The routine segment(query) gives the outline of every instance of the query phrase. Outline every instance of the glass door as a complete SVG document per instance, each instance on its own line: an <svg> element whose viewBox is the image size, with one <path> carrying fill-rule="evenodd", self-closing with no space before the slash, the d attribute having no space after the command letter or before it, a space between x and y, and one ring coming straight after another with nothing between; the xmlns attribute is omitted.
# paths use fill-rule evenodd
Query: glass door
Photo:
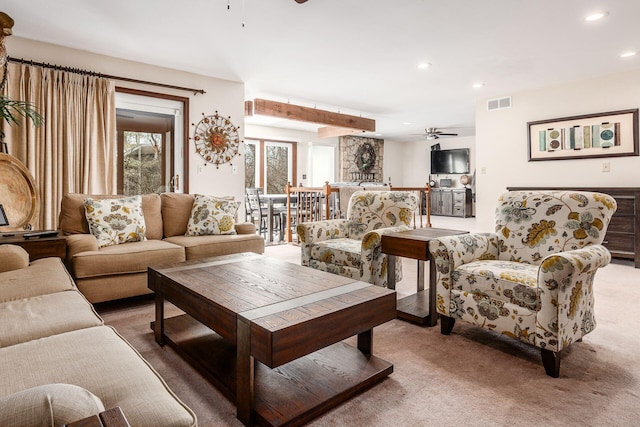
<svg viewBox="0 0 640 427"><path fill-rule="evenodd" d="M245 142L245 188L259 187L264 189L265 194L283 194L285 191L285 187L288 182L294 183L294 178L296 175L296 142L291 142L251 139L248 138Z"/></svg>
<svg viewBox="0 0 640 427"><path fill-rule="evenodd" d="M175 97L147 92L118 88L116 94L116 123L118 138L118 194L139 194L188 191L188 184L184 171L188 170L188 156L184 154L187 147L186 141L185 122L188 112L188 98Z"/></svg>
<svg viewBox="0 0 640 427"><path fill-rule="evenodd" d="M265 163L264 186L266 194L281 194L285 193L285 187L288 182L293 182L293 144L289 143L285 143L265 141L264 147L265 157Z"/></svg>

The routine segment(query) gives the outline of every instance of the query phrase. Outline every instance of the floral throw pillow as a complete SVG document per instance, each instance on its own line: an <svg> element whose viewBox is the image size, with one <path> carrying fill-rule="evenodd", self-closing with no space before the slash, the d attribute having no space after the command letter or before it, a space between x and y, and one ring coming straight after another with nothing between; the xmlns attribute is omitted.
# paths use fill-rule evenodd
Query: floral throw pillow
<svg viewBox="0 0 640 427"><path fill-rule="evenodd" d="M95 236L98 242L98 247L104 247L129 242L134 242L146 240L146 230L144 217L142 207L142 196L132 196L118 199L95 199L87 198L84 202L85 214L91 234Z"/></svg>
<svg viewBox="0 0 640 427"><path fill-rule="evenodd" d="M228 198L221 198L212 196L200 195L195 195L195 198L190 218L187 227L186 236L216 235L236 234L235 227L235 218L238 207L238 203Z"/></svg>

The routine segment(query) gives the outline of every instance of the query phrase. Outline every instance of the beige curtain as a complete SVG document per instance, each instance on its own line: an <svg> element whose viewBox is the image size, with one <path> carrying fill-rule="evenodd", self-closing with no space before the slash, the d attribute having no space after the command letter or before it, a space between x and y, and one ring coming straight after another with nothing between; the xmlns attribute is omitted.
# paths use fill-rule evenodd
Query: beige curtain
<svg viewBox="0 0 640 427"><path fill-rule="evenodd" d="M5 93L9 98L30 101L44 118L44 124L37 128L28 120L22 118L19 126L4 126L10 154L22 161L32 174L39 192L41 204L38 229L57 229L60 204L63 194L76 192L98 194L114 194L117 187L115 93L115 82L101 78L28 65L11 63Z"/></svg>

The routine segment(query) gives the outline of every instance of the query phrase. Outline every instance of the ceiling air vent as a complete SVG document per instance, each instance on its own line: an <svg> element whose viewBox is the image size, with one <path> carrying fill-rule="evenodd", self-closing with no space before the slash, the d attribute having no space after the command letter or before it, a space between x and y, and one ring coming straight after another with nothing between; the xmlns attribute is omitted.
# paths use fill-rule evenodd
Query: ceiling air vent
<svg viewBox="0 0 640 427"><path fill-rule="evenodd" d="M510 108L511 106L511 96L497 99L488 100L487 103L487 110L489 111L498 110L496 109Z"/></svg>

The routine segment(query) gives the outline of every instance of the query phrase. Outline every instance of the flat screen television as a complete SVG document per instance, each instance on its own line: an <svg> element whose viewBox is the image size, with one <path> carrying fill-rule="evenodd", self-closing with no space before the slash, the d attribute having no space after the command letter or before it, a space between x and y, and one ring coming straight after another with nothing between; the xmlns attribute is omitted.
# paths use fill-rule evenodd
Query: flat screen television
<svg viewBox="0 0 640 427"><path fill-rule="evenodd" d="M431 153L431 174L466 174L470 172L469 151L468 147L461 149L437 150L429 152Z"/></svg>

